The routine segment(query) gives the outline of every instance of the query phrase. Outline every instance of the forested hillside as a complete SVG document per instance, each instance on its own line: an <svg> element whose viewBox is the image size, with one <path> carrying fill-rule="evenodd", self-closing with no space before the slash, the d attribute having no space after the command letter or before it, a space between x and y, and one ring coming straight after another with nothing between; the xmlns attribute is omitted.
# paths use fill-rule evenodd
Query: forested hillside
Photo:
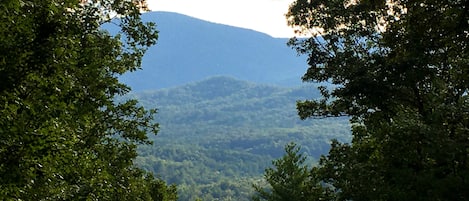
<svg viewBox="0 0 469 201"><path fill-rule="evenodd" d="M297 34L304 34L307 38L293 38L287 43L303 56L298 57L284 45L287 39L276 39L259 32L206 22L178 14L147 12L146 0L101 0L95 1L9 0L0 2L0 108L0 200L156 200L161 201L190 200L243 200L266 201L341 200L442 201L469 200L469 11L469 0L358 1L326 0L295 0L290 5L285 18ZM290 84L290 79L302 76L303 81L326 86ZM127 76L142 67L142 72ZM151 48L158 42L158 49Z"/></svg>
<svg viewBox="0 0 469 201"><path fill-rule="evenodd" d="M158 107L157 120L160 124L161 128L154 145L141 147L140 156L137 161L138 165L159 175L169 183L178 184L180 200L193 200L197 197L209 200L216 198L224 199L247 200L252 194L251 184L256 182L260 179L264 169L270 166L272 160L282 155L284 145L292 141L302 145L306 154L310 156L311 162L315 161L320 154L325 154L329 148L330 139L337 138L342 141L348 141L350 127L347 118L317 119L302 121L297 117L295 101L319 97L313 85L294 88L285 88L268 85L256 84L227 77L213 77L202 81L178 87L147 92L135 93L132 96L140 101L145 107Z"/></svg>

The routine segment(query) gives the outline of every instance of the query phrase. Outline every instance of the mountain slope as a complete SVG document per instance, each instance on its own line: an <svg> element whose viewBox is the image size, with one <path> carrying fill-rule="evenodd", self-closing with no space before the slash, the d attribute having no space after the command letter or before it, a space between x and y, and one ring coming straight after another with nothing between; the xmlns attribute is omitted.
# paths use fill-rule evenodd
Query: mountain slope
<svg viewBox="0 0 469 201"><path fill-rule="evenodd" d="M159 34L158 44L149 49L143 60L143 69L123 76L122 81L130 85L134 91L157 89L180 85L192 82L216 75L225 75L248 81L273 84L280 83L287 85L299 84L301 75L305 72L306 64L304 57L297 57L296 52L286 45L288 39L273 38L266 34L247 29L208 22L180 14L168 12L148 12L141 17L146 21L152 21L156 23ZM294 82L286 82L292 78L296 78ZM107 26L108 30L113 27Z"/></svg>
<svg viewBox="0 0 469 201"><path fill-rule="evenodd" d="M306 87L290 88L280 87L272 85L259 84L238 80L230 77L216 76L201 81L177 87L152 91L143 92L135 94L142 104L159 109L158 121L164 126L170 126L170 124L186 124L189 120L191 124L202 123L207 125L224 126L232 126L236 125L256 129L275 127L292 127L296 124L301 125L305 125L305 121L300 121L296 113L296 108L295 101L319 96L313 86ZM277 120L273 120L274 116Z"/></svg>
<svg viewBox="0 0 469 201"><path fill-rule="evenodd" d="M145 106L149 108L158 108L157 120L161 125L160 133L154 139L155 145L140 147L140 156L137 162L141 167L154 172L170 183L176 183L179 187L181 200L194 200L197 196L207 200L248 200L251 190L250 185L260 178L265 168L269 166L271 161L283 154L283 146L292 141L296 142L302 146L305 153L315 159L328 151L330 139L336 138L342 141L349 141L349 126L347 118L315 119L300 121L297 116L295 103L297 100L317 98L320 94L311 86L289 88L243 81L229 77L215 76L204 80L173 88L142 92L132 94L133 98L137 98Z"/></svg>

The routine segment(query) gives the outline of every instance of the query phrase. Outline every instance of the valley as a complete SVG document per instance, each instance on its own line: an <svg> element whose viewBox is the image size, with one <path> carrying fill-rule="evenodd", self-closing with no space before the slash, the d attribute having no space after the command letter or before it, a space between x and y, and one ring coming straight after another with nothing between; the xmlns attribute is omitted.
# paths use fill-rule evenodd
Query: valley
<svg viewBox="0 0 469 201"><path fill-rule="evenodd" d="M158 135L153 137L154 144L140 147L139 151L140 155L136 162L139 166L156 174L169 183L178 185L180 200L194 200L198 198L205 200L248 200L253 190L252 183L261 182L264 169L271 166L271 161L283 155L283 147L290 142L294 142L302 146L305 154L309 156L310 164L314 164L321 154L327 153L331 139L337 139L341 141L348 141L350 136L348 118L312 119L302 121L297 117L295 104L297 100L319 97L314 85L305 85L301 87L282 87L264 84L258 84L223 76L215 76L204 80L176 87L130 94L147 108L158 108L157 121L160 125L160 131Z"/></svg>

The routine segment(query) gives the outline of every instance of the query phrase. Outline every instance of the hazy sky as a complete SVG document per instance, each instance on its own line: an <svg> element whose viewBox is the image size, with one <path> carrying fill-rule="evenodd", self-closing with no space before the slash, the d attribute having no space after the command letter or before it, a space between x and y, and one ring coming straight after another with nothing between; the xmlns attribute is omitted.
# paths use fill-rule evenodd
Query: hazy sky
<svg viewBox="0 0 469 201"><path fill-rule="evenodd" d="M293 36L293 32L291 28L287 26L285 16L284 16L288 9L289 4L295 0L147 0L150 7L153 11L168 11L180 13L208 21L242 27L251 29L266 33L274 37L289 37Z"/></svg>

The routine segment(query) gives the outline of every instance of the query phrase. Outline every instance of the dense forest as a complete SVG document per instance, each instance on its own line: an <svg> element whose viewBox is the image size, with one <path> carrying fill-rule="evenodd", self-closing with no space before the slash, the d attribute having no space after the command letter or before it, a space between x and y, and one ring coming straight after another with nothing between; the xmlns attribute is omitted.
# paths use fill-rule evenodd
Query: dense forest
<svg viewBox="0 0 469 201"><path fill-rule="evenodd" d="M287 144L294 141L303 146L305 154L308 155L311 163L317 162L321 154L325 154L329 148L331 139L335 138L345 142L350 141L350 126L347 117L301 121L297 116L296 101L312 98L320 98L315 85L305 85L301 87L288 88L271 85L253 83L222 76L216 76L197 82L173 88L135 93L128 95L139 100L142 105L152 108L157 107L158 111L156 121L160 123L160 130L158 135L153 138L154 145L140 147L136 163L144 169L153 172L169 183L178 185L180 200L193 200L197 198L204 200L249 200L253 193L252 184L260 182L264 170L271 165L271 161L283 155L283 147Z"/></svg>

